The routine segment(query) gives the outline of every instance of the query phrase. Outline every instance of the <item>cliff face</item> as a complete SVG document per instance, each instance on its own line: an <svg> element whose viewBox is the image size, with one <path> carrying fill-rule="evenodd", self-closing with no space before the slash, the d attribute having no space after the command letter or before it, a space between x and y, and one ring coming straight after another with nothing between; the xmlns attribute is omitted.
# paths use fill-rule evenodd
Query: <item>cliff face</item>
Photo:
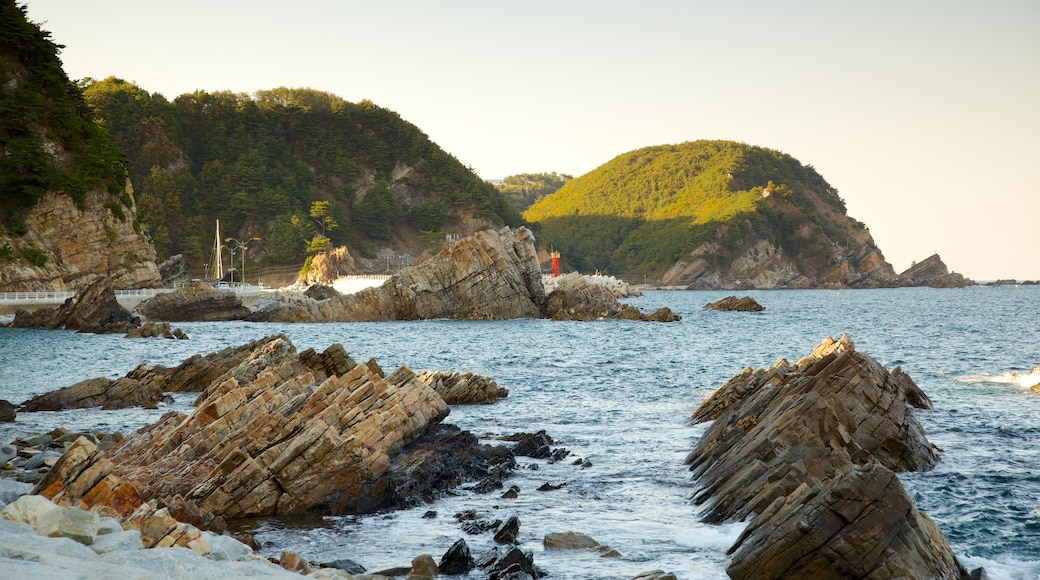
<svg viewBox="0 0 1040 580"><path fill-rule="evenodd" d="M91 191L86 195L86 209L79 209L69 196L53 190L44 195L25 217L26 232L23 236L0 235L0 247L11 247L15 260L0 260L0 291L25 291L29 290L74 291L84 287L101 276L111 277L113 288L118 289L158 286L161 281L155 262L154 252L143 236L135 231L130 217L122 220L112 214L107 192ZM124 216L133 216L136 208L123 208ZM37 257L31 262L25 255L46 257L45 261Z"/></svg>
<svg viewBox="0 0 1040 580"><path fill-rule="evenodd" d="M972 285L973 281L956 272L950 272L947 266L941 259L937 253L920 262L913 265L900 275L903 286L927 286L935 288L959 288Z"/></svg>
<svg viewBox="0 0 1040 580"><path fill-rule="evenodd" d="M76 290L103 276L111 276L114 289L159 284L152 248L135 227L136 205L123 164L123 158L104 129L94 122L93 111L88 107L78 86L66 77L58 57L59 46L51 41L49 34L27 20L24 8L6 0L0 3L0 193L0 291L37 290Z"/></svg>

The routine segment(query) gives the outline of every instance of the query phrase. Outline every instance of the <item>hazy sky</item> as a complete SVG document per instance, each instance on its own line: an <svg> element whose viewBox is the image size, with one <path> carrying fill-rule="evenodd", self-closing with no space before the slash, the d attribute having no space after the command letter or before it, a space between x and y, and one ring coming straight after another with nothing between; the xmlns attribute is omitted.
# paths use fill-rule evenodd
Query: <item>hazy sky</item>
<svg viewBox="0 0 1040 580"><path fill-rule="evenodd" d="M702 139L729 139L780 150L817 169L845 199L850 215L868 225L879 247L898 272L937 252L951 269L978 280L1040 278L1040 2L1035 0L835 1L489 1L181 0L173 3L138 0L28 0L29 16L65 47L60 57L70 78L118 76L171 99L193 90L250 92L282 86L315 88L355 101L366 98L401 115L486 180L517 173L555 171L579 176L623 153L641 147Z"/></svg>

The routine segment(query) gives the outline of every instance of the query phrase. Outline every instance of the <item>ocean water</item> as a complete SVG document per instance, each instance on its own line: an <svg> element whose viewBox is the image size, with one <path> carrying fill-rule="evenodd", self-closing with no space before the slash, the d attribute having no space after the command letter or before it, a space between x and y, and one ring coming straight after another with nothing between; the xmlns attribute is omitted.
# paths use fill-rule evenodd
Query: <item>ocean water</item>
<svg viewBox="0 0 1040 580"><path fill-rule="evenodd" d="M438 559L456 539L465 538L476 557L494 544L490 534L467 536L452 515L470 508L491 519L520 518L519 541L551 579L628 578L655 568L673 572L681 579L725 578L726 550L745 524L704 525L688 499L695 489L682 462L705 427L687 425L689 414L722 382L745 367L759 367L804 356L825 337L848 334L858 348L889 368L900 365L930 396L935 409L915 412L931 441L942 449L942 461L932 472L900 475L916 505L935 520L966 567L985 566L992 579L1040 579L1040 394L1028 388L1040 380L1040 356L1040 287L747 292L768 309L761 313L713 313L700 308L733 292L655 292L627 301L645 310L667 305L684 317L677 323L431 320L414 322L329 324L184 323L190 341L138 340L55 331L0 329L0 397L15 402L95 376L120 377L141 362L173 365L195 353L207 353L281 331L300 349L341 343L359 363L374 357L382 367L470 371L489 376L511 391L509 397L489 406L455 407L447 420L488 440L521 431L545 430L572 454L556 464L525 458L508 484L521 487L518 499L500 499L500 492L482 496L465 490L418 508L374 516L273 518L248 522L268 556L291 549L316 562L348 557L372 570L407 565L414 556L427 552ZM0 442L20 433L62 428L130 432L172 408L188 411L193 395L184 395L160 410L98 411L20 414L14 424L0 425ZM622 553L620 558L604 558L593 552L562 552L542 549L545 533L579 530ZM555 491L536 491L544 482L561 486ZM592 463L585 469L572 464L581 457Z"/></svg>

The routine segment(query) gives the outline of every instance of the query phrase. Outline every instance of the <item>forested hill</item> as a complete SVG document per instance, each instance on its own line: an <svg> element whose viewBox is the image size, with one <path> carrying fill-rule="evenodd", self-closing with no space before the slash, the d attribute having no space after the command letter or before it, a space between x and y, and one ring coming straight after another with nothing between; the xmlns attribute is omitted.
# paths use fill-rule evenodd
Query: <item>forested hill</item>
<svg viewBox="0 0 1040 580"><path fill-rule="evenodd" d="M701 287L802 287L826 285L894 285L895 276L863 224L848 217L841 196L814 169L779 151L728 141L697 141L679 144L650 147L622 154L591 172L566 183L558 190L525 210L524 217L538 226L541 242L560 250L570 267L587 271L598 269L615 275L642 274L663 283Z"/></svg>
<svg viewBox="0 0 1040 580"><path fill-rule="evenodd" d="M310 89L279 88L248 94L225 92L184 94L171 100L114 77L99 81L84 81L84 94L129 160L128 169L137 194L140 216L161 257L180 253L199 266L208 256L218 217L224 234L240 239L261 238L255 258L268 263L300 264L305 256L307 243L322 230L310 213L313 202L327 202L326 234L334 245L348 245L353 253L369 257L386 246L402 252L419 252L442 239L445 232L467 234L481 226L518 225L522 220L500 193L397 114L367 101L352 104L334 95Z"/></svg>

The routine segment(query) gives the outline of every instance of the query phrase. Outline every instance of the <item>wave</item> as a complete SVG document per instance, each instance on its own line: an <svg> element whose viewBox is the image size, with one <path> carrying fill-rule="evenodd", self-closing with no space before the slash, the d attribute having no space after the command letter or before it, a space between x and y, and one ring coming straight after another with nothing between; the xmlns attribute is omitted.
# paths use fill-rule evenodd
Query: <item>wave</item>
<svg viewBox="0 0 1040 580"><path fill-rule="evenodd" d="M959 382L972 383L989 383L1008 384L1027 389L1040 385L1040 366L1033 366L1027 371L1007 371L997 375L980 374L976 375L967 375L954 379Z"/></svg>

